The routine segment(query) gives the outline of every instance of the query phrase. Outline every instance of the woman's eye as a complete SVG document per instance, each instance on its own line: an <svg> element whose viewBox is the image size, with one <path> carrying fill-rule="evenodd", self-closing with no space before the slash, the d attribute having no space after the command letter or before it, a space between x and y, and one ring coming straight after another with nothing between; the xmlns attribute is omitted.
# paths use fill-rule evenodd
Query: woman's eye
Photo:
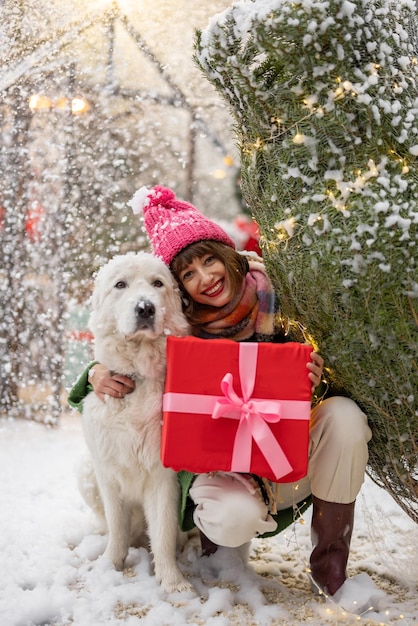
<svg viewBox="0 0 418 626"><path fill-rule="evenodd" d="M152 284L153 287L160 288L164 286L163 282L162 281L157 279L158 280L155 280Z"/></svg>
<svg viewBox="0 0 418 626"><path fill-rule="evenodd" d="M115 285L115 288L118 289L123 289L127 287L127 285L126 281L119 280Z"/></svg>
<svg viewBox="0 0 418 626"><path fill-rule="evenodd" d="M216 260L214 256L213 255L209 255L211 256L206 257L205 262L204 260L205 264L210 264L214 262Z"/></svg>

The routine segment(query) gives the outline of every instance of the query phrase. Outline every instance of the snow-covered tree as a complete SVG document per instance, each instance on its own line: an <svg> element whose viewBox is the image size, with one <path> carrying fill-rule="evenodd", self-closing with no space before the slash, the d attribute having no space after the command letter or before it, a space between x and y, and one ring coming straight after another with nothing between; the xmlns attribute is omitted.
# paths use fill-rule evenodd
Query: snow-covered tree
<svg viewBox="0 0 418 626"><path fill-rule="evenodd" d="M416 8L412 0L259 0L239 2L213 18L206 30L197 34L196 62L230 105L241 155L243 195L260 227L263 256L280 299L284 325L297 321L325 358L329 384L354 398L367 413L374 433L370 448L370 475L387 489L412 518L418 520L417 461L418 423L418 60Z"/></svg>

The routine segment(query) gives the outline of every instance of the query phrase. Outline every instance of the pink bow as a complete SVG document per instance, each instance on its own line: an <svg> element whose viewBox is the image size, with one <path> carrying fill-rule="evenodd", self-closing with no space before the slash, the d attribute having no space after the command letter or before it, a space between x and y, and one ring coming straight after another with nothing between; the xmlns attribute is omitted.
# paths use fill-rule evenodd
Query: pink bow
<svg viewBox="0 0 418 626"><path fill-rule="evenodd" d="M221 381L221 387L224 397L217 400L213 409L212 418L227 417L240 420L234 442L231 466L231 471L242 472L248 472L251 464L252 439L254 439L275 475L277 479L291 472L292 468L286 456L267 423L277 423L281 418L281 402L273 399L251 399L255 381L258 350L258 343L241 343L239 354L239 372L243 398L239 397L234 390L232 373L227 373Z"/></svg>

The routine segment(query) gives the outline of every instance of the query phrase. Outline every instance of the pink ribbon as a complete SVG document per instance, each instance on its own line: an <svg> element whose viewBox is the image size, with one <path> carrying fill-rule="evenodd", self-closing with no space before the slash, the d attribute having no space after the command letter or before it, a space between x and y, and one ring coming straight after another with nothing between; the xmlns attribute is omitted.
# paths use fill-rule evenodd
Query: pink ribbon
<svg viewBox="0 0 418 626"><path fill-rule="evenodd" d="M277 479L290 473L293 468L267 423L276 423L282 419L309 419L310 401L262 399L252 398L256 375L258 343L239 343L239 374L243 398L239 397L234 390L232 373L227 373L221 381L221 389L223 397L208 395L168 392L163 395L163 410L174 412L189 412L197 414L210 414L213 419L226 418L238 419L239 423L234 442L231 465L231 471L240 472L250 472L252 447L252 440L254 439Z"/></svg>
<svg viewBox="0 0 418 626"><path fill-rule="evenodd" d="M277 423L281 418L281 402L277 400L251 399L255 382L258 351L258 343L242 343L239 349L239 373L243 396L241 400L233 388L233 377L231 373L227 373L221 381L221 389L225 397L219 399L216 403L212 413L212 418L227 417L237 418L237 408L239 423L234 442L231 465L231 471L246 472L250 470L252 446L252 439L254 439L271 468L277 479L289 473L293 470L284 452L267 423Z"/></svg>

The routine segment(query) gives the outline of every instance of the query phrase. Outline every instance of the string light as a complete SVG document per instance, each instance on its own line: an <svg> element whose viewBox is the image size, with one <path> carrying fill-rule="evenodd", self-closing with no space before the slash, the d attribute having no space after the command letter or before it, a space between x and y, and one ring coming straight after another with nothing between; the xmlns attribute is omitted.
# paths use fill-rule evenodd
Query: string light
<svg viewBox="0 0 418 626"><path fill-rule="evenodd" d="M29 99L29 108L32 110L49 110L52 105L51 99L43 95L39 94L34 94Z"/></svg>
<svg viewBox="0 0 418 626"><path fill-rule="evenodd" d="M293 237L296 225L296 221L295 217L289 217L288 219L276 222L273 227L279 231L279 238L284 239L288 237Z"/></svg>
<svg viewBox="0 0 418 626"><path fill-rule="evenodd" d="M78 97L71 99L71 110L73 114L81 114L89 110L90 108L88 101L83 98L79 97Z"/></svg>
<svg viewBox="0 0 418 626"><path fill-rule="evenodd" d="M49 97L42 94L33 94L29 99L28 106L33 111L37 111L68 110L69 104L71 108L71 112L75 115L83 114L90 109L90 104L84 97L75 97L70 100L65 97L61 97L54 100Z"/></svg>
<svg viewBox="0 0 418 626"><path fill-rule="evenodd" d="M254 151L256 151L263 147L263 141L261 138L257 138L255 142L251 143L248 143L246 147L243 147L242 153L249 155L252 155Z"/></svg>
<svg viewBox="0 0 418 626"><path fill-rule="evenodd" d="M287 233L283 230L282 230L277 234L277 238L279 241L283 241L287 239L288 237Z"/></svg>

